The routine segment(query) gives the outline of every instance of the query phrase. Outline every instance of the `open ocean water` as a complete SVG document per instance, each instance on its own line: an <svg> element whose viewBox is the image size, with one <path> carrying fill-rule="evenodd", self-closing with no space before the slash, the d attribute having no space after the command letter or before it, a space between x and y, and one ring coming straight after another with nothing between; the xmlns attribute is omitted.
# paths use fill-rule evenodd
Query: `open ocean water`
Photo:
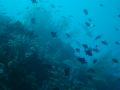
<svg viewBox="0 0 120 90"><path fill-rule="evenodd" d="M0 90L120 90L120 0L0 0Z"/></svg>

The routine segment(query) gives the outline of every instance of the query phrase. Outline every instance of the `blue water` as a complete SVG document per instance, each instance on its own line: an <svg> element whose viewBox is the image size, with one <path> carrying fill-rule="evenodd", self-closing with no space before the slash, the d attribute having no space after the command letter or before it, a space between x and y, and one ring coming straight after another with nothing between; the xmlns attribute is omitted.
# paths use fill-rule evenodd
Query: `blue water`
<svg viewBox="0 0 120 90"><path fill-rule="evenodd" d="M30 70L26 69L27 74L24 75L26 76L25 80L31 80L29 84L26 83L24 87L19 90L120 90L120 85L119 87L120 81L120 46L120 0L0 0L0 17L4 16L4 19L0 18L0 23L4 23L3 22L5 18L9 18L11 23L0 24L0 39L0 55L0 63L3 71L4 71L2 63L6 67L7 67L5 62L3 63L3 58L5 57L4 52L7 52L13 53L8 50L4 51L3 46L7 45L3 43L6 39L1 38L3 32L7 25L11 25L16 26L20 23L28 30L33 32L37 35L37 39L33 40L31 35L30 37L31 41L28 43L32 43L27 47L25 35L21 38L19 34L11 33L13 32L11 28L9 30L11 32L7 34L13 35L14 39L8 40L7 44L13 46L16 47L15 51L15 55L17 59L14 58L14 60L7 56L7 64L14 61L19 61L19 58L24 56L17 57L20 55L18 48L22 47L21 52L27 52L24 54L28 59L33 60L31 64L27 64L28 66L21 68L30 68ZM11 72L9 77L9 72L6 71L6 73L11 81L14 80L13 84L8 84L9 80L7 81L2 80L0 75L0 90L6 90L5 87L11 90L18 90L21 84L16 84L16 88L14 85L16 81L14 69L11 75ZM34 54L32 58L32 54L37 49L37 53L40 59L41 56L48 60L43 60L42 63L48 64L53 68L47 71L40 69L44 66L37 64L36 66L37 60L39 64L39 59L34 58L35 56ZM63 75L64 69L71 74L67 76L67 77ZM18 41L25 41L24 44L20 44L20 47L19 47ZM21 60L30 63L26 59L22 58ZM47 72L53 72L50 77ZM13 67L17 67L18 64L14 63ZM40 75L45 78L41 80ZM40 86L37 82L43 83ZM17 28L18 32L22 29ZM19 23L13 24L18 21ZM24 33L26 36L26 32L21 32ZM35 88L29 88L33 86ZM50 79L53 78L53 81ZM38 79L39 81L35 80ZM32 83L33 81L34 85Z"/></svg>

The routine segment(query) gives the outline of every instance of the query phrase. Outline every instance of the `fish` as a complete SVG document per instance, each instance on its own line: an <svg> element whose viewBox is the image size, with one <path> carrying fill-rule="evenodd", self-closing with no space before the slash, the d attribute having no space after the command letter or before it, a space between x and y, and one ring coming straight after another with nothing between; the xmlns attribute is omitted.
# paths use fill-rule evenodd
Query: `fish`
<svg viewBox="0 0 120 90"><path fill-rule="evenodd" d="M120 8L118 7L115 9L120 10Z"/></svg>
<svg viewBox="0 0 120 90"><path fill-rule="evenodd" d="M92 50L97 53L99 52L99 49L97 48L93 48Z"/></svg>
<svg viewBox="0 0 120 90"><path fill-rule="evenodd" d="M35 30L32 30L26 33L29 37L30 38L32 39L38 37L37 33L36 35L34 31Z"/></svg>
<svg viewBox="0 0 120 90"><path fill-rule="evenodd" d="M93 80L94 78L94 76L90 74L87 74L86 77L88 80Z"/></svg>
<svg viewBox="0 0 120 90"><path fill-rule="evenodd" d="M88 49L89 48L87 44L82 44L82 45L84 49Z"/></svg>
<svg viewBox="0 0 120 90"><path fill-rule="evenodd" d="M97 63L97 59L94 59L93 62L93 64L96 64Z"/></svg>
<svg viewBox="0 0 120 90"><path fill-rule="evenodd" d="M75 48L76 53L77 52L80 52L80 49L79 48Z"/></svg>
<svg viewBox="0 0 120 90"><path fill-rule="evenodd" d="M70 68L68 67L64 69L64 74L65 76L69 76L70 74Z"/></svg>
<svg viewBox="0 0 120 90"><path fill-rule="evenodd" d="M91 27L91 23L87 22L85 22L85 24L87 27Z"/></svg>
<svg viewBox="0 0 120 90"><path fill-rule="evenodd" d="M97 40L101 38L103 36L101 35L97 35L95 38L95 40Z"/></svg>
<svg viewBox="0 0 120 90"><path fill-rule="evenodd" d="M51 32L50 32L52 37L55 38L57 37L57 32L53 31Z"/></svg>
<svg viewBox="0 0 120 90"><path fill-rule="evenodd" d="M118 31L120 30L120 29L116 27L115 30Z"/></svg>
<svg viewBox="0 0 120 90"><path fill-rule="evenodd" d="M85 50L85 54L89 56L93 56L92 49L88 48L90 49Z"/></svg>
<svg viewBox="0 0 120 90"><path fill-rule="evenodd" d="M50 8L55 8L55 5L53 4L49 5L52 7Z"/></svg>
<svg viewBox="0 0 120 90"><path fill-rule="evenodd" d="M115 58L113 58L112 61L114 63L119 63L119 61Z"/></svg>
<svg viewBox="0 0 120 90"><path fill-rule="evenodd" d="M72 36L68 33L65 33L66 37L69 38Z"/></svg>
<svg viewBox="0 0 120 90"><path fill-rule="evenodd" d="M74 16L72 15L68 16L71 18L74 18Z"/></svg>
<svg viewBox="0 0 120 90"><path fill-rule="evenodd" d="M36 20L33 16L33 18L31 18L31 22L32 24L36 24Z"/></svg>
<svg viewBox="0 0 120 90"><path fill-rule="evenodd" d="M95 73L95 70L92 68L90 68L86 71L90 73Z"/></svg>
<svg viewBox="0 0 120 90"><path fill-rule="evenodd" d="M118 18L120 18L120 14L118 14Z"/></svg>
<svg viewBox="0 0 120 90"><path fill-rule="evenodd" d="M31 7L28 6L24 9L29 9Z"/></svg>
<svg viewBox="0 0 120 90"><path fill-rule="evenodd" d="M90 22L92 22L92 19L90 18L87 20Z"/></svg>
<svg viewBox="0 0 120 90"><path fill-rule="evenodd" d="M77 60L80 61L81 64L87 64L87 62L85 58L81 57L77 57Z"/></svg>
<svg viewBox="0 0 120 90"><path fill-rule="evenodd" d="M82 24L82 26L86 33L89 37L92 37L92 32L90 30L91 27L86 26L87 22L86 24ZM89 22L88 21L88 23L89 23Z"/></svg>
<svg viewBox="0 0 120 90"><path fill-rule="evenodd" d="M33 4L37 3L37 0L30 0Z"/></svg>
<svg viewBox="0 0 120 90"><path fill-rule="evenodd" d="M96 48L98 48L98 45L95 45Z"/></svg>
<svg viewBox="0 0 120 90"><path fill-rule="evenodd" d="M88 15L88 11L89 10L85 9L83 11L85 15Z"/></svg>
<svg viewBox="0 0 120 90"><path fill-rule="evenodd" d="M100 3L99 6L102 7L105 5L102 3Z"/></svg>
<svg viewBox="0 0 120 90"><path fill-rule="evenodd" d="M101 41L101 43L107 46L109 44L105 41Z"/></svg>
<svg viewBox="0 0 120 90"><path fill-rule="evenodd" d="M54 90L60 90L60 88L59 87L55 87L55 88L52 89Z"/></svg>
<svg viewBox="0 0 120 90"><path fill-rule="evenodd" d="M116 46L117 45L120 45L120 42L119 41L115 41Z"/></svg>
<svg viewBox="0 0 120 90"><path fill-rule="evenodd" d="M92 28L95 27L95 24L94 24L90 22L86 21L85 24L88 28Z"/></svg>

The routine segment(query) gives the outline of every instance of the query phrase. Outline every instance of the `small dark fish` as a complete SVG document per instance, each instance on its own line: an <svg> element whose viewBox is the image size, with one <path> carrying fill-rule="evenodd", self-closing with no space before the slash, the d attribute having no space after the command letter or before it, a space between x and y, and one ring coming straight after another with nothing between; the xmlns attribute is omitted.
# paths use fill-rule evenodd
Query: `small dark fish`
<svg viewBox="0 0 120 90"><path fill-rule="evenodd" d="M120 18L120 14L118 14L118 18Z"/></svg>
<svg viewBox="0 0 120 90"><path fill-rule="evenodd" d="M36 2L37 4L37 0L31 0L31 2L35 4Z"/></svg>
<svg viewBox="0 0 120 90"><path fill-rule="evenodd" d="M72 15L68 16L71 18L74 18L74 16Z"/></svg>
<svg viewBox="0 0 120 90"><path fill-rule="evenodd" d="M55 87L55 88L52 89L54 90L60 90L60 88L59 87Z"/></svg>
<svg viewBox="0 0 120 90"><path fill-rule="evenodd" d="M86 21L85 24L88 28L92 28L95 27L95 24L94 24L90 22Z"/></svg>
<svg viewBox="0 0 120 90"><path fill-rule="evenodd" d="M64 69L64 74L65 76L69 76L70 74L70 68L68 67Z"/></svg>
<svg viewBox="0 0 120 90"><path fill-rule="evenodd" d="M120 77L119 76L118 81L120 81Z"/></svg>
<svg viewBox="0 0 120 90"><path fill-rule="evenodd" d="M102 44L107 45L109 44L105 41L101 41Z"/></svg>
<svg viewBox="0 0 120 90"><path fill-rule="evenodd" d="M76 53L77 52L80 52L80 49L79 48L75 48Z"/></svg>
<svg viewBox="0 0 120 90"><path fill-rule="evenodd" d="M102 36L103 35L99 35L95 37L95 40L97 40L101 38Z"/></svg>
<svg viewBox="0 0 120 90"><path fill-rule="evenodd" d="M65 33L66 37L70 38L72 36L68 33Z"/></svg>
<svg viewBox="0 0 120 90"><path fill-rule="evenodd" d="M102 7L105 5L101 3L100 2L99 6Z"/></svg>
<svg viewBox="0 0 120 90"><path fill-rule="evenodd" d="M85 24L87 27L91 27L91 23L89 22L85 22Z"/></svg>
<svg viewBox="0 0 120 90"><path fill-rule="evenodd" d="M82 45L84 49L88 49L89 48L87 44L82 44Z"/></svg>
<svg viewBox="0 0 120 90"><path fill-rule="evenodd" d="M29 9L29 6L28 6L24 9Z"/></svg>
<svg viewBox="0 0 120 90"><path fill-rule="evenodd" d="M53 4L49 5L52 7L50 8L55 8L55 5Z"/></svg>
<svg viewBox="0 0 120 90"><path fill-rule="evenodd" d="M99 49L97 48L93 48L93 51L97 53L99 52Z"/></svg>
<svg viewBox="0 0 120 90"><path fill-rule="evenodd" d="M86 75L86 78L89 80L93 80L94 78L94 76L90 74Z"/></svg>
<svg viewBox="0 0 120 90"><path fill-rule="evenodd" d="M85 54L89 56L93 56L92 49L87 49L86 51L85 49Z"/></svg>
<svg viewBox="0 0 120 90"><path fill-rule="evenodd" d="M120 30L120 29L116 27L115 30L118 31Z"/></svg>
<svg viewBox="0 0 120 90"><path fill-rule="evenodd" d="M36 24L36 20L33 16L33 18L31 18L31 22L32 24Z"/></svg>
<svg viewBox="0 0 120 90"><path fill-rule="evenodd" d="M86 62L85 58L77 57L77 60L80 61L81 64L87 64L87 60Z"/></svg>
<svg viewBox="0 0 120 90"><path fill-rule="evenodd" d="M27 35L30 36L28 37L32 39L38 37L38 35L34 33L36 32L32 31L34 30L27 32Z"/></svg>
<svg viewBox="0 0 120 90"><path fill-rule="evenodd" d="M120 45L120 42L119 41L115 41L116 46L117 45Z"/></svg>
<svg viewBox="0 0 120 90"><path fill-rule="evenodd" d="M115 9L120 10L120 8L116 7L118 8Z"/></svg>
<svg viewBox="0 0 120 90"><path fill-rule="evenodd" d="M95 73L95 70L92 68L90 68L86 71L90 73Z"/></svg>
<svg viewBox="0 0 120 90"><path fill-rule="evenodd" d="M93 64L96 64L97 63L97 59L94 59L93 62Z"/></svg>
<svg viewBox="0 0 120 90"><path fill-rule="evenodd" d="M89 10L85 9L83 11L85 15L88 15L88 11Z"/></svg>
<svg viewBox="0 0 120 90"><path fill-rule="evenodd" d="M119 61L115 58L112 59L113 63L119 63Z"/></svg>
<svg viewBox="0 0 120 90"><path fill-rule="evenodd" d="M90 18L87 20L90 22L92 22L92 19Z"/></svg>
<svg viewBox="0 0 120 90"><path fill-rule="evenodd" d="M80 52L80 49L78 48L74 49L77 51L75 52Z"/></svg>
<svg viewBox="0 0 120 90"><path fill-rule="evenodd" d="M57 37L57 32L52 31L51 34L52 37L55 38Z"/></svg>
<svg viewBox="0 0 120 90"><path fill-rule="evenodd" d="M94 46L97 48L98 48L98 45Z"/></svg>

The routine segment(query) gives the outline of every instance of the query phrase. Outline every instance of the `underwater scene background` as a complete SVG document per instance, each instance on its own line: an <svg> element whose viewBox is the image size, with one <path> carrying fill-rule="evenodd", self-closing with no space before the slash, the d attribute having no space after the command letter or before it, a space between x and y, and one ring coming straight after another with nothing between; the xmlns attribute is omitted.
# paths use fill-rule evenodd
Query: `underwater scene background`
<svg viewBox="0 0 120 90"><path fill-rule="evenodd" d="M0 0L0 90L120 90L120 0Z"/></svg>

